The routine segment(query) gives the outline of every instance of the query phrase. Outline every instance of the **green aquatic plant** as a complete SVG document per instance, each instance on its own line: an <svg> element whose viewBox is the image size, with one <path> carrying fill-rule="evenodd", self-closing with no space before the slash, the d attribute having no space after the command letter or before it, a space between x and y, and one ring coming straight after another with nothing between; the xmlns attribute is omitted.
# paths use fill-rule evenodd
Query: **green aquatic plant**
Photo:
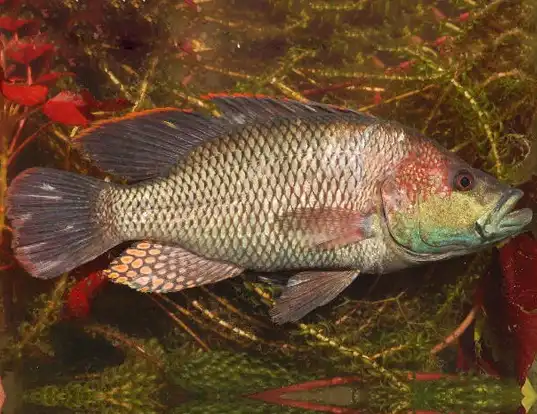
<svg viewBox="0 0 537 414"><path fill-rule="evenodd" d="M338 376L329 376L326 370L298 364L292 358L271 358L250 353L221 350L201 351L183 338L179 347L172 347L166 352L154 341L142 341L127 337L108 328L92 326L109 339L123 337L121 347L127 352L124 362L120 365L55 385L47 385L28 390L24 396L25 403L60 408L69 408L75 412L127 412L228 413L287 413L314 412L324 407L324 411L358 413L367 407L367 412L398 412L402 410L426 410L441 412L463 409L473 412L492 412L515 409L520 400L520 390L516 384L478 376L445 376L441 374L411 373L406 375L405 382L409 392L402 398L371 378L353 375L343 372ZM158 357L162 364L151 363L151 358ZM140 358L141 347L146 357Z"/></svg>
<svg viewBox="0 0 537 414"><path fill-rule="evenodd" d="M140 342L130 339L129 343L130 347L121 344L126 350L125 360L120 365L107 368L101 372L93 375L86 375L62 385L49 385L26 391L23 396L23 401L28 404L36 404L49 407L66 407L76 412L93 413L146 413L150 414L162 412L162 406L159 400L159 393L163 385L161 378L161 369L152 359L162 360L162 351L155 341ZM114 338L119 337L110 329L102 330L94 327L106 336ZM143 349L144 357L140 357L140 349Z"/></svg>

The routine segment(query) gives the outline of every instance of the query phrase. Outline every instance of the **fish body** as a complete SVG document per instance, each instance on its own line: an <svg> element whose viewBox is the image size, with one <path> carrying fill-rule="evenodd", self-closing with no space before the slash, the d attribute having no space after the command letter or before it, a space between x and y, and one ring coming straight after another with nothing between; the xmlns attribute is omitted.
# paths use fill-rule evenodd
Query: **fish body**
<svg viewBox="0 0 537 414"><path fill-rule="evenodd" d="M151 239L166 244L179 244L184 248L210 259L229 261L244 268L261 271L271 271L310 268L357 269L376 272L398 261L383 236L379 223L378 183L389 173L392 165L405 157L406 145L397 141L404 138L404 133L370 118L351 113L343 116L328 115L305 122L301 119L272 119L260 126L256 124L239 126L229 134L194 149L186 161L173 168L168 176L128 188L116 187L102 194L103 206L109 206L113 211L103 213L102 219L106 222L108 216L115 216L115 231L127 239ZM318 249L308 232L317 231L320 238L324 229L315 229L316 221L326 221L326 226L359 225L360 220L368 220L371 234L363 243L342 245L332 249ZM382 160L381 155L391 153L391 160ZM326 230L329 238L331 231L342 231L335 228Z"/></svg>
<svg viewBox="0 0 537 414"><path fill-rule="evenodd" d="M88 177L47 169L32 169L22 173L11 184L7 210L15 231L15 253L24 267L36 277L48 278L70 270L126 240L138 240L104 271L111 279L143 291L169 292L218 281L251 270L262 271L297 270L271 313L277 323L298 319L316 307L330 302L361 273L386 273L406 267L473 252L524 230L533 215L528 209L513 211L514 205L523 193L474 168L413 129L354 111L321 104L262 98L234 97L212 97L222 115L216 118L170 109L147 111L116 120L102 122L82 133L76 144L104 170L131 180L129 185L107 183Z"/></svg>

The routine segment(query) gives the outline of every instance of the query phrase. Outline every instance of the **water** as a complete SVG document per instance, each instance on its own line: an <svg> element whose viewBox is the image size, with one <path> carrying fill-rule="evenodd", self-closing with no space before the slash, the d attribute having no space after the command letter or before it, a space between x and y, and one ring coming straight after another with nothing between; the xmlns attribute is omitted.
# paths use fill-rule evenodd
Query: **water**
<svg viewBox="0 0 537 414"><path fill-rule="evenodd" d="M271 298L278 290L251 273L213 285L166 295L145 295L103 280L96 274L124 245L66 276L45 282L29 277L11 258L9 225L6 221L1 255L2 285L1 375L6 395L4 413L268 413L495 412L512 413L532 407L535 379L534 302L535 243L529 234L479 254L383 276L363 275L333 302L313 312L298 323L275 326L267 316ZM535 195L533 143L536 85L533 31L535 16L531 1L278 0L120 1L44 0L18 3L5 1L0 26L9 39L16 29L26 55L17 54L12 44L3 46L4 70L21 83L46 85L50 99L63 90L87 94L62 96L77 105L53 106L32 113L23 106L17 109L27 120L18 136L16 119L3 115L0 200L11 179L26 167L45 165L104 177L69 145L80 128L71 124L155 107L170 106L207 110L203 95L213 92L241 92L320 101L366 111L420 129L476 166L526 190L525 205L534 206ZM5 102L16 100L29 106L30 89L4 90ZM471 322L459 339L441 343L464 321ZM54 83L44 83L41 74L71 72ZM42 89L31 89L40 106ZM31 38L40 29L47 39ZM88 94L107 105L91 103ZM42 44L58 46L53 52ZM39 47L24 47L25 40ZM19 19L36 19L32 25Z"/></svg>

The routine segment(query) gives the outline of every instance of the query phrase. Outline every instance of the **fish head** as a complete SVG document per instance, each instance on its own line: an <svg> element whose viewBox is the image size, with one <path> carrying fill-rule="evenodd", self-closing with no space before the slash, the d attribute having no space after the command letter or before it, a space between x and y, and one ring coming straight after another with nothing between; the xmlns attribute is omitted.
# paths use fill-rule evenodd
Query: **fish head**
<svg viewBox="0 0 537 414"><path fill-rule="evenodd" d="M399 164L381 186L382 211L386 230L393 242L417 261L432 261L473 252L523 232L532 219L532 211L528 209L515 210L515 205L523 195L522 191L501 182L485 172L475 168L433 142L422 142L414 151Z"/></svg>

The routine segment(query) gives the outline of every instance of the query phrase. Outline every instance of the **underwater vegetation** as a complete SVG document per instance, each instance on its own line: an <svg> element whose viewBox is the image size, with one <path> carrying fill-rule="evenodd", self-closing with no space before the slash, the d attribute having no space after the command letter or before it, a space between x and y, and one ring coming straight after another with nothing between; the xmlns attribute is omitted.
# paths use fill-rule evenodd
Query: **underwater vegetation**
<svg viewBox="0 0 537 414"><path fill-rule="evenodd" d="M52 281L33 280L12 258L10 228L0 208L2 231L1 258L2 317L0 366L7 397L6 412L146 413L307 412L371 413L394 412L537 412L537 329L536 300L537 242L531 232L473 256L380 277L362 276L331 304L316 310L299 322L275 327L267 312L279 289L250 274L209 286L167 295L141 293L107 282L100 273L118 252L114 251ZM525 205L535 207L537 191L535 144L537 82L536 11L532 1L426 0L261 0L147 1L0 0L1 125L0 200L2 207L7 185L17 173L36 163L106 178L70 147L73 138L93 121L160 106L173 106L211 112L215 110L203 96L216 92L260 94L335 104L368 112L417 128L474 165L525 191Z"/></svg>

